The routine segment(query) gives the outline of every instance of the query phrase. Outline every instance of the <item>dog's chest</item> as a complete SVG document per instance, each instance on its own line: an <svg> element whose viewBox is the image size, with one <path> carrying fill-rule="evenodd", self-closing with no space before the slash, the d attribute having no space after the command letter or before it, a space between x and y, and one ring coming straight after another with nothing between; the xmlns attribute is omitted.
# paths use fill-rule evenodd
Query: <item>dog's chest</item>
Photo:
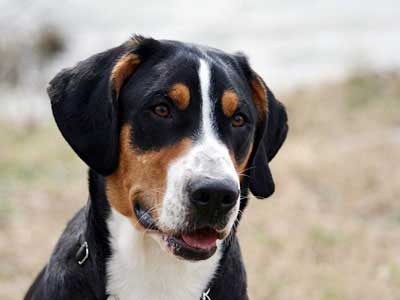
<svg viewBox="0 0 400 300"><path fill-rule="evenodd" d="M150 237L144 235L134 229L131 223L122 216L113 211L108 222L112 252L112 256L107 263L107 294L119 300L145 300L149 299L156 300L174 300L199 299L214 275L221 255L219 250L213 257L205 261L197 262L189 262L181 260L162 250L160 246Z"/></svg>

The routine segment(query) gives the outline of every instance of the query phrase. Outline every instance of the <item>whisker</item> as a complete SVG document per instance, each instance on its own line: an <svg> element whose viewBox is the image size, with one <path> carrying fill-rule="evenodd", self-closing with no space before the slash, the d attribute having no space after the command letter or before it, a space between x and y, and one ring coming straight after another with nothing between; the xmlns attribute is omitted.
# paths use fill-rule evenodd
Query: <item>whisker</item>
<svg viewBox="0 0 400 300"><path fill-rule="evenodd" d="M250 177L249 175L242 173L238 173L239 176Z"/></svg>
<svg viewBox="0 0 400 300"><path fill-rule="evenodd" d="M243 170L241 171L244 172L245 172L252 169L256 168L256 166L252 166L247 168Z"/></svg>
<svg viewBox="0 0 400 300"><path fill-rule="evenodd" d="M147 208L147 213L150 213L161 207L162 203L157 203L151 207L148 210ZM143 214L141 217L139 217L137 221L136 221L134 225L140 224L140 222L144 216ZM144 232L148 232L150 230L147 228L145 228ZM155 225L155 223L154 218L151 225Z"/></svg>

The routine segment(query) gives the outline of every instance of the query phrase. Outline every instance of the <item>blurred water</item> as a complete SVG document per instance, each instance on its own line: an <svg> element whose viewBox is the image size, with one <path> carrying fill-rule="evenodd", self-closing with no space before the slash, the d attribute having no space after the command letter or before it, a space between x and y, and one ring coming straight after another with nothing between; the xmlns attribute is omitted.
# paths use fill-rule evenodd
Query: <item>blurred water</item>
<svg viewBox="0 0 400 300"><path fill-rule="evenodd" d="M327 0L323 1L309 0L289 0L239 1L227 0L213 1L209 0L195 1L172 0L164 1L147 0L90 1L67 0L63 1L32 1L22 0L10 1L0 0L0 32L3 36L21 34L29 35L36 28L45 24L56 24L67 34L68 50L42 72L47 80L61 68L72 65L77 61L97 52L123 42L133 33L139 33L157 38L175 39L210 45L228 51L243 51L248 55L253 66L261 74L276 93L301 85L339 78L358 68L391 69L400 67L400 0L351 0ZM15 91L0 91L1 99L43 98L44 93L32 91L28 84ZM11 100L6 114L20 114L24 109L29 114L37 111L41 114L47 109L39 108L40 104L33 105L21 100ZM14 106L13 102L21 103ZM33 103L42 103L38 100Z"/></svg>

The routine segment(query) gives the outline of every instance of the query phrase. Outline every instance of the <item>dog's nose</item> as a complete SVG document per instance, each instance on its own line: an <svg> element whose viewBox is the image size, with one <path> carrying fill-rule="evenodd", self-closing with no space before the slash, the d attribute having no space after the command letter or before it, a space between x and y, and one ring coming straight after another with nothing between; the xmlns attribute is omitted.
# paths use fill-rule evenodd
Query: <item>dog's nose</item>
<svg viewBox="0 0 400 300"><path fill-rule="evenodd" d="M225 214L233 208L238 200L239 194L239 190L237 184L231 180L198 180L190 185L190 201L200 214L201 217L221 215Z"/></svg>

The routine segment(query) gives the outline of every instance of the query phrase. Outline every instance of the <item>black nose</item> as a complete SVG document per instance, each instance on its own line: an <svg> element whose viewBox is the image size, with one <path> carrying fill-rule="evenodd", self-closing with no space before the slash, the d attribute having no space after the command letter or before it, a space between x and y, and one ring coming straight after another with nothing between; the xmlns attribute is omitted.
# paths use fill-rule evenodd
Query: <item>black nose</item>
<svg viewBox="0 0 400 300"><path fill-rule="evenodd" d="M223 215L233 208L238 200L239 194L239 190L237 184L230 180L198 180L190 185L190 201L202 217Z"/></svg>

